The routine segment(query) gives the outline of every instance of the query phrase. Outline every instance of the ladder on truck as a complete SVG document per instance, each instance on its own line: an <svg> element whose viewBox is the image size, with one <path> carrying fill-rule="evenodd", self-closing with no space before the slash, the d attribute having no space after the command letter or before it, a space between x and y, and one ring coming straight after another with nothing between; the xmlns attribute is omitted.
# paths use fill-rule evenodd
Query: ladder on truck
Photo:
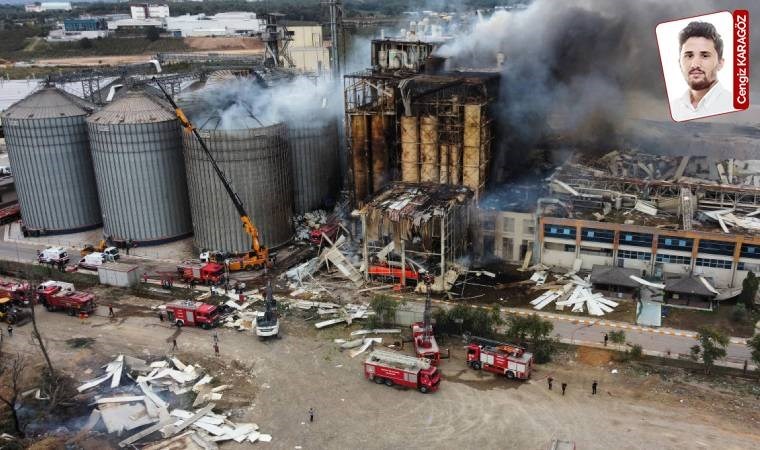
<svg viewBox="0 0 760 450"><path fill-rule="evenodd" d="M688 187L682 187L680 195L680 210L682 217L683 229L687 231L692 229L692 220L694 213L694 208L693 195L691 191Z"/></svg>
<svg viewBox="0 0 760 450"><path fill-rule="evenodd" d="M411 368L428 369L430 366L430 361L424 358L419 358L382 350L374 350L369 356L368 361L372 362L372 361L398 364L404 366Z"/></svg>

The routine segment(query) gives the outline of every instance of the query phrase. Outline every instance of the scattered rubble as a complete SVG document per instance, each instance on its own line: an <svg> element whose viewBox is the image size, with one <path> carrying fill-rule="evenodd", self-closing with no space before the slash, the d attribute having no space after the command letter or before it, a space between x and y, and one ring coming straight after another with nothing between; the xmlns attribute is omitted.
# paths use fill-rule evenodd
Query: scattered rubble
<svg viewBox="0 0 760 450"><path fill-rule="evenodd" d="M224 391L231 389L229 385L212 386L213 376L205 372L201 366L183 363L175 357L151 362L120 354L115 360L104 366L105 375L85 382L77 390L84 393L110 380L109 387L100 389L98 393L93 395L92 403L96 406L84 428L91 430L101 421L109 434L121 435L125 432L147 427L125 438L119 444L120 448L129 446L158 431L165 440L147 447L154 449L187 448L215 449L217 442L227 441L270 442L271 436L260 433L258 425L251 423L235 423L229 420L227 415L214 413L215 404L210 402L221 400ZM177 404L178 397L186 394L196 394L191 407L200 409L192 411L176 408L170 410L170 405ZM132 383L121 384L126 376Z"/></svg>

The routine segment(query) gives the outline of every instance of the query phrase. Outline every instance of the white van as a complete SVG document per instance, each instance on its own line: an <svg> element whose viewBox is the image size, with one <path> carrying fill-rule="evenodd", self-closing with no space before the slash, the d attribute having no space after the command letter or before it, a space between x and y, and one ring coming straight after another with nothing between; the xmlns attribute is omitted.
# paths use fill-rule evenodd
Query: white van
<svg viewBox="0 0 760 450"><path fill-rule="evenodd" d="M104 253L96 252L87 255L79 261L79 267L91 270L95 270L104 263L105 259Z"/></svg>
<svg viewBox="0 0 760 450"><path fill-rule="evenodd" d="M108 247L103 250L102 254L103 254L104 261L115 261L119 259L120 258L119 249L115 247Z"/></svg>
<svg viewBox="0 0 760 450"><path fill-rule="evenodd" d="M50 247L45 249L38 254L38 262L43 263L58 263L62 261L64 264L68 264L69 260L69 256L63 247Z"/></svg>

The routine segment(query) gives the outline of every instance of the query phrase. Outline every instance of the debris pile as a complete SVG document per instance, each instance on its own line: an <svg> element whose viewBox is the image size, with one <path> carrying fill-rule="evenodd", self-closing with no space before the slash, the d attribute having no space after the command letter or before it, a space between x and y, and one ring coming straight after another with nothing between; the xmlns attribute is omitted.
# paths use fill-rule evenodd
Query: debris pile
<svg viewBox="0 0 760 450"><path fill-rule="evenodd" d="M545 292L530 302L535 310L541 310L555 301L556 310L563 311L566 306L570 306L572 312L582 313L585 309L590 315L599 316L612 312L620 303L606 298L600 293L593 293L589 275L585 280L576 274L581 265L576 262L574 270L562 275L554 275L556 279L550 286L545 284L548 276L547 267L537 266L537 270L529 280L535 282L537 287L549 287Z"/></svg>
<svg viewBox="0 0 760 450"><path fill-rule="evenodd" d="M305 241L309 241L311 237L311 231L318 229L328 223L328 213L324 210L321 209L309 212L302 215L297 215L292 218L295 230L295 236L296 240Z"/></svg>
<svg viewBox="0 0 760 450"><path fill-rule="evenodd" d="M119 443L120 447L129 446L155 433L159 433L166 440L148 448L164 448L186 442L181 448L216 448L216 442L228 441L271 442L271 436L259 433L257 424L231 422L227 415L214 413L215 401L221 400L224 391L231 389L229 385L212 386L213 376L204 372L202 367L190 364L186 365L175 357L151 362L120 354L116 359L104 366L105 374L97 378L85 382L76 389L84 395L92 395L92 402L96 407L82 430L89 431L102 422L107 432L121 436L125 431L142 430L131 434ZM185 400L189 407L200 409L188 410L171 407ZM107 382L109 387L103 388L96 394L88 394L92 389ZM129 379L130 383L122 383L125 378Z"/></svg>
<svg viewBox="0 0 760 450"><path fill-rule="evenodd" d="M352 349L349 354L352 359L370 349L374 347L375 344L382 344L384 338L378 337L363 337L367 335L378 334L401 334L401 329L364 329L351 332L350 337L360 336L358 338L350 340L340 339L335 339L334 342L340 346L341 351ZM388 345L389 348L394 348L394 345Z"/></svg>

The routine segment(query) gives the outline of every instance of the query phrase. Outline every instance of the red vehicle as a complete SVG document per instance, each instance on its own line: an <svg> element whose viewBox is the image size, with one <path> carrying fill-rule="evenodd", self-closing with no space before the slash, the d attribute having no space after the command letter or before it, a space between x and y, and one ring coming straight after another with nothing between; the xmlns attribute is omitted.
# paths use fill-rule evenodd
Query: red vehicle
<svg viewBox="0 0 760 450"><path fill-rule="evenodd" d="M383 277L389 277L400 280L402 277L402 271L400 266L396 267L384 263L380 264L373 264L369 266L368 273L370 276ZM407 265L405 272L407 281L412 280L418 281L420 277L419 272L414 269L411 265Z"/></svg>
<svg viewBox="0 0 760 450"><path fill-rule="evenodd" d="M323 243L323 238L325 237L329 239L329 241L334 243L338 237L341 229L340 223L336 219L336 221L329 223L323 225L318 228L311 231L310 234L310 241L312 244L319 245Z"/></svg>
<svg viewBox="0 0 760 450"><path fill-rule="evenodd" d="M73 316L79 313L92 314L96 308L95 298L93 294L75 291L73 284L69 283L53 281L52 280L44 283L37 287L37 295L38 301L46 307L48 311L62 310Z"/></svg>
<svg viewBox="0 0 760 450"><path fill-rule="evenodd" d="M189 261L176 266L180 277L186 282L190 282L194 280L195 282L205 284L212 284L217 285L225 282L224 265L212 262L204 263Z"/></svg>
<svg viewBox="0 0 760 450"><path fill-rule="evenodd" d="M426 328L424 322L417 322L412 325L412 333L415 352L418 357L429 359L433 365L437 365L440 361L440 352L439 347L433 334L432 324L429 324Z"/></svg>
<svg viewBox="0 0 760 450"><path fill-rule="evenodd" d="M201 302L182 300L178 300L165 305L167 313L168 321L174 323L179 327L186 326L198 326L205 329L209 329L217 325L220 319L220 313L216 306Z"/></svg>
<svg viewBox="0 0 760 450"><path fill-rule="evenodd" d="M441 380L440 371L426 359L419 358L380 350L374 350L364 363L365 377L379 384L385 384L389 386L397 385L418 390L423 393L435 392L438 388Z"/></svg>
<svg viewBox="0 0 760 450"><path fill-rule="evenodd" d="M0 280L0 297L7 297L12 299L14 303L20 304L27 306L29 302L26 295L29 290L29 284L25 282L20 282Z"/></svg>
<svg viewBox="0 0 760 450"><path fill-rule="evenodd" d="M20 207L18 203L15 204L1 209L0 210L0 224L5 224L13 221L19 218L20 214Z"/></svg>
<svg viewBox="0 0 760 450"><path fill-rule="evenodd" d="M474 337L471 341L467 348L466 360L468 365L475 370L484 370L505 376L509 379L518 379L525 380L529 378L531 373L534 359L532 353L526 352L524 348L511 344Z"/></svg>

